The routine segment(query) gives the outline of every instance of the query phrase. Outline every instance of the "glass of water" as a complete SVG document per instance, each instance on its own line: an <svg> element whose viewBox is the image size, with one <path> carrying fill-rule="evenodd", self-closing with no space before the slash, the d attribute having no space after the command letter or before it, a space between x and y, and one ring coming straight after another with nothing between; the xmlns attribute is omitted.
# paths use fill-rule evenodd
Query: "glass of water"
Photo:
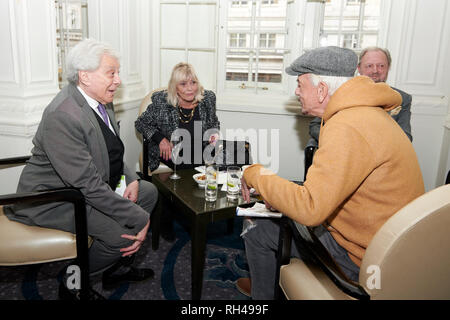
<svg viewBox="0 0 450 320"><path fill-rule="evenodd" d="M241 169L240 167L236 166L230 166L228 167L227 168L227 198L233 200L238 199L240 191Z"/></svg>
<svg viewBox="0 0 450 320"><path fill-rule="evenodd" d="M172 175L171 174L170 179L176 180L182 178L177 174L176 169L178 158L180 151L181 144L180 143L180 136L174 132L172 135L171 140L172 144L173 142L172 157L172 161L174 165L174 171Z"/></svg>
<svg viewBox="0 0 450 320"><path fill-rule="evenodd" d="M208 201L216 201L217 199L218 187L218 176L219 172L218 170L218 166L213 164L211 164L206 166L205 171L206 178L205 189L205 200Z"/></svg>

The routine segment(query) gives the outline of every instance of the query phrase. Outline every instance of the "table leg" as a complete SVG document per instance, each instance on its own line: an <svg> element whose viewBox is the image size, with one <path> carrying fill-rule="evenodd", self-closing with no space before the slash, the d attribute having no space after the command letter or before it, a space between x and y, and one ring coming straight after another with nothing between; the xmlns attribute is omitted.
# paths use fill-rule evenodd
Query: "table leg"
<svg viewBox="0 0 450 320"><path fill-rule="evenodd" d="M231 219L227 219L227 234L229 235L233 233L234 229L234 218L229 218Z"/></svg>
<svg viewBox="0 0 450 320"><path fill-rule="evenodd" d="M203 280L203 273L205 261L206 238L207 226L207 220L197 216L193 218L193 227L191 231L191 241L192 239L191 248L192 259L191 262L192 274L191 278L192 282L192 299L197 300L201 299L201 295Z"/></svg>
<svg viewBox="0 0 450 320"><path fill-rule="evenodd" d="M163 213L163 197L161 193L159 193L158 198L156 209L153 213L151 217L152 240L152 249L156 251L159 247L160 226L161 222L161 216Z"/></svg>

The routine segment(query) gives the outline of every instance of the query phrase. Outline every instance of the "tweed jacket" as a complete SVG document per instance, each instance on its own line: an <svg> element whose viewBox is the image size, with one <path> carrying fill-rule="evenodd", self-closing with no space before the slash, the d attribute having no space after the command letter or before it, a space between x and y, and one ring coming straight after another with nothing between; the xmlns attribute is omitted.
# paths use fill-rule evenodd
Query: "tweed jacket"
<svg viewBox="0 0 450 320"><path fill-rule="evenodd" d="M87 214L94 208L117 222L123 227L142 229L141 222L149 217L148 213L138 205L114 192L108 184L110 171L108 152L103 134L94 112L75 85L69 84L61 90L44 111L42 118L33 141L32 155L22 172L18 186L17 192L30 192L68 187L73 187L79 189L85 197ZM9 219L28 224L74 232L73 204L67 203L52 203L29 208L17 206L5 208L5 213ZM112 102L105 106L115 132L119 135L119 128L115 119ZM127 184L137 179L138 175L127 168L124 163L124 173Z"/></svg>
<svg viewBox="0 0 450 320"><path fill-rule="evenodd" d="M142 134L149 142L148 146L149 162L149 169L152 171L159 167L160 157L159 145L151 138L158 132L170 141L171 135L179 126L179 120L177 108L168 103L167 98L168 92L165 90L154 93L151 98L152 102L135 122L136 130ZM216 114L216 97L213 91L204 90L204 99L197 105L202 123L202 136L208 130L217 131L217 134L221 126Z"/></svg>

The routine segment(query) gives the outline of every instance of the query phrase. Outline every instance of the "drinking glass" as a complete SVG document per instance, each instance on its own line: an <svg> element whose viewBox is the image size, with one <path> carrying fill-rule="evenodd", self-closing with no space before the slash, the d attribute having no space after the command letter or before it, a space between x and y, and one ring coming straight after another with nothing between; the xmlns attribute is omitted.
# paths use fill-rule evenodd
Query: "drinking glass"
<svg viewBox="0 0 450 320"><path fill-rule="evenodd" d="M237 166L231 166L227 167L227 198L231 199L232 200L238 199L240 191L240 190L241 168Z"/></svg>
<svg viewBox="0 0 450 320"><path fill-rule="evenodd" d="M176 180L181 178L176 172L176 170L177 162L180 150L181 144L179 144L180 140L180 136L175 134L173 134L171 138L171 142L173 143L172 156L172 161L174 165L174 171L172 175L171 174L170 179Z"/></svg>
<svg viewBox="0 0 450 320"><path fill-rule="evenodd" d="M218 183L217 183L219 171L218 170L218 166L216 165L207 165L205 169L206 180L205 187L205 200L208 201L216 201L217 199L218 187Z"/></svg>

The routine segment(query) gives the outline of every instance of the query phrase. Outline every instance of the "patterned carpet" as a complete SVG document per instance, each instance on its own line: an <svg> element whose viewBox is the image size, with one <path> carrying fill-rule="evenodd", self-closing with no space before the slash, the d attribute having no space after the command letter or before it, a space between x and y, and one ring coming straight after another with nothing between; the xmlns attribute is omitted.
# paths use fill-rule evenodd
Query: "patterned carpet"
<svg viewBox="0 0 450 320"><path fill-rule="evenodd" d="M170 243L161 238L159 248L156 252L151 249L151 233L147 236L147 241L138 253L136 260L138 267L151 267L155 272L154 279L138 284L124 284L114 290L108 291L102 289L100 276L91 278L92 287L109 300L191 300L191 247L190 236L180 224L175 222L176 242ZM248 267L245 260L244 243L239 235L242 229L242 219L236 217L233 234L226 235L226 222L218 222L208 225L208 238L202 295L202 300L250 300L236 289L235 282L239 277L248 276ZM69 263L65 261L33 266L7 267L0 267L0 300L58 300L58 287L64 267Z"/></svg>

